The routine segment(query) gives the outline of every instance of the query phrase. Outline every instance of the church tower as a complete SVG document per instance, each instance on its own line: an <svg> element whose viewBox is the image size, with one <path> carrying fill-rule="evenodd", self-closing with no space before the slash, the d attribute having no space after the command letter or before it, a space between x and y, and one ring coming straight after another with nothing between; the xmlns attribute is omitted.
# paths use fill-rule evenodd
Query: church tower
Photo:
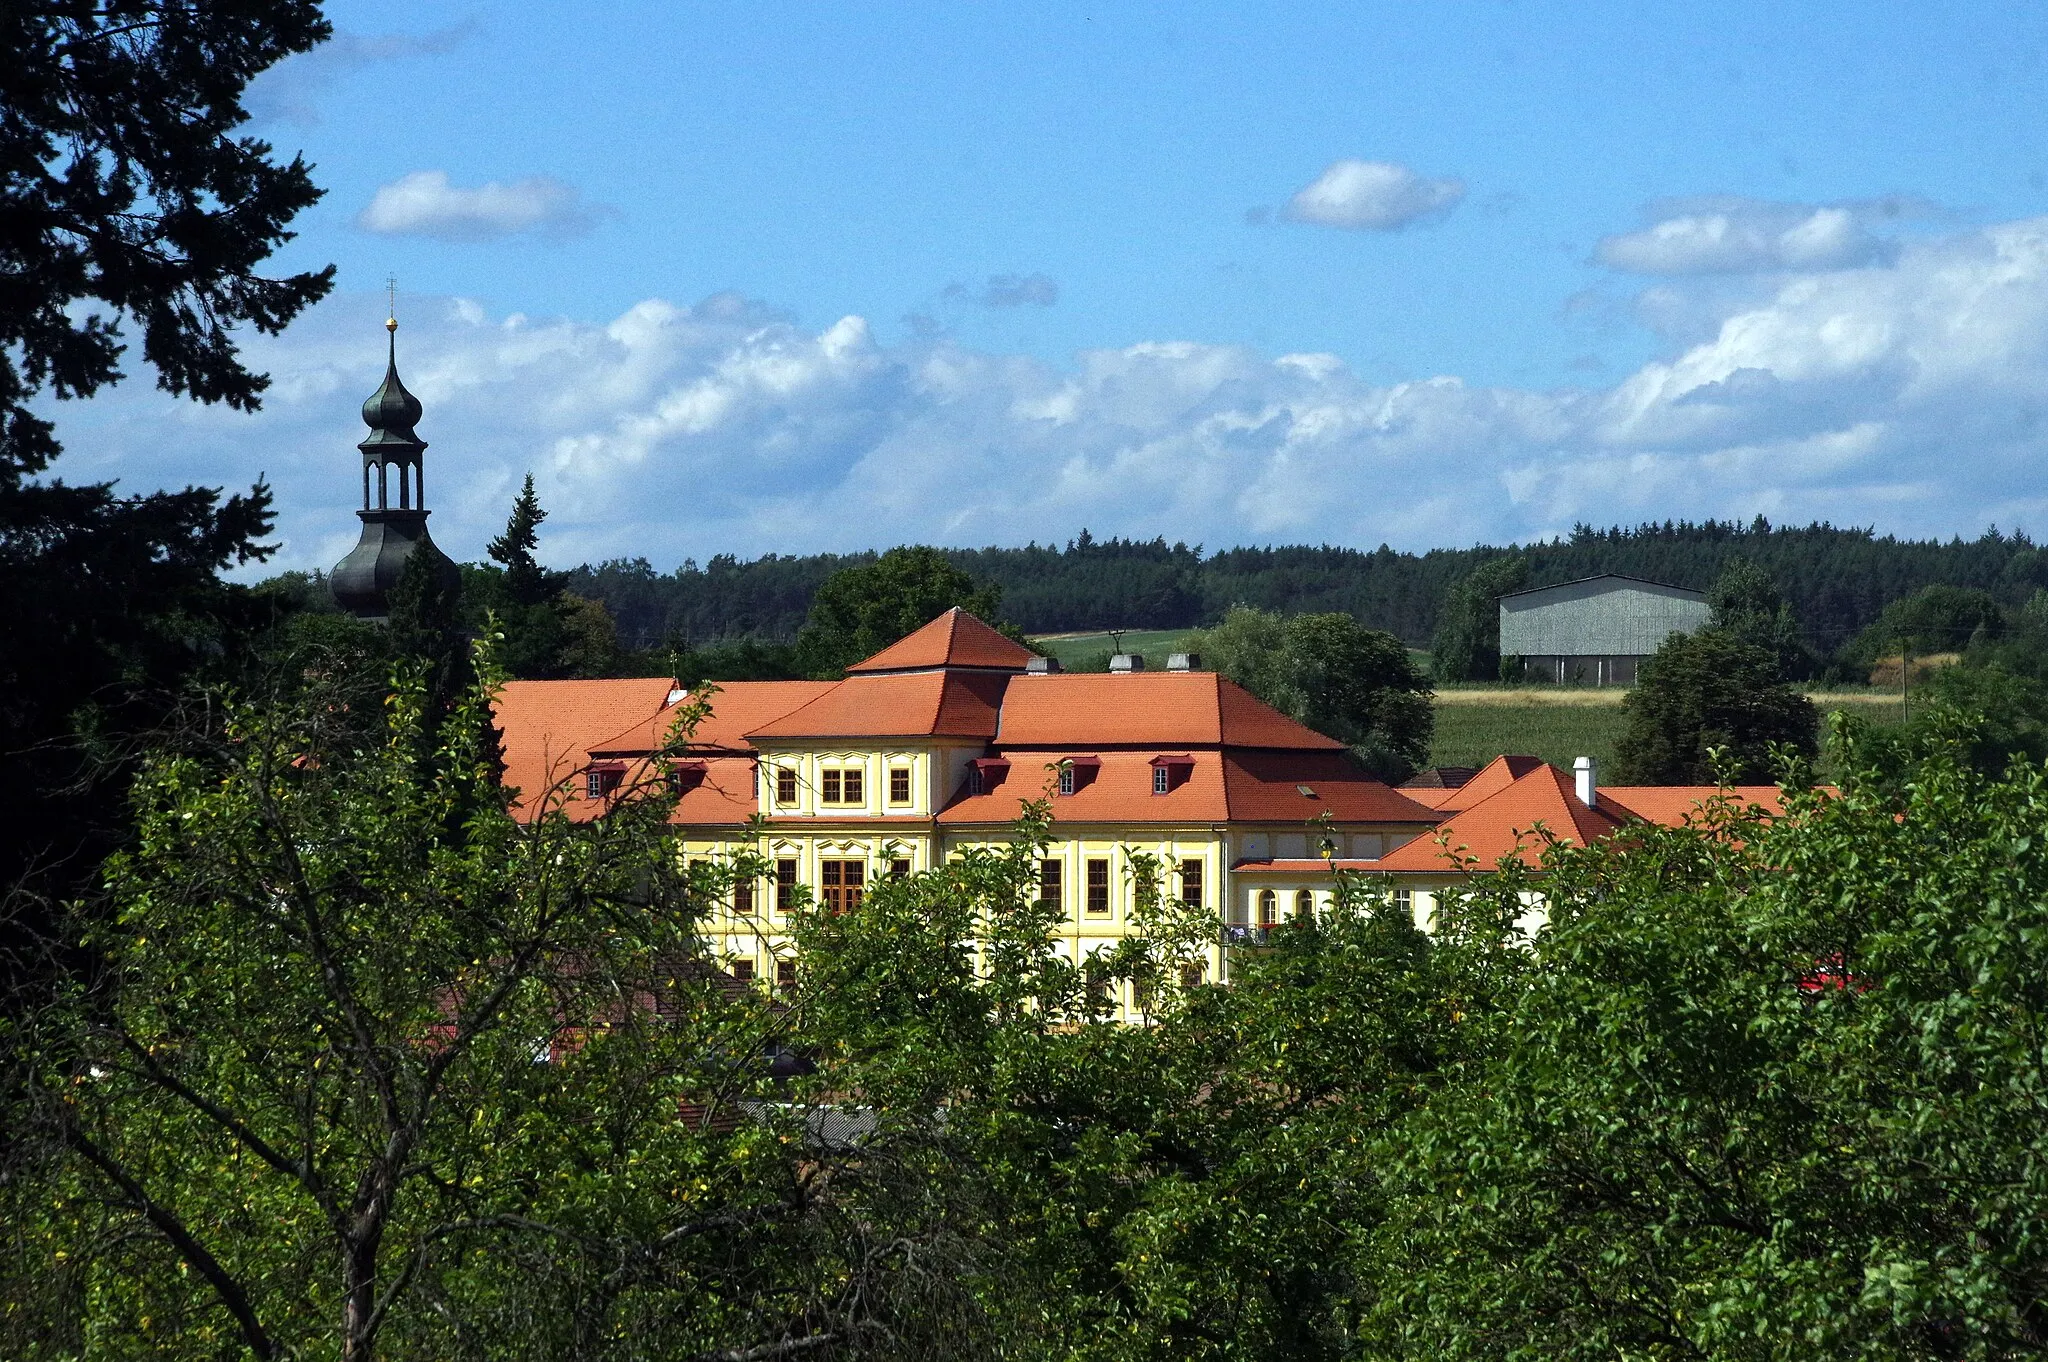
<svg viewBox="0 0 2048 1362"><path fill-rule="evenodd" d="M362 406L362 416L371 433L359 446L363 456L363 508L357 513L363 524L359 544L331 571L330 586L337 603L354 616L380 622L388 617L390 599L408 560L416 553L428 555L437 584L452 589L460 583L459 569L430 541L423 490L423 455L427 445L413 431L423 407L400 381L395 365L395 315L385 323L390 336L390 358L383 384Z"/></svg>

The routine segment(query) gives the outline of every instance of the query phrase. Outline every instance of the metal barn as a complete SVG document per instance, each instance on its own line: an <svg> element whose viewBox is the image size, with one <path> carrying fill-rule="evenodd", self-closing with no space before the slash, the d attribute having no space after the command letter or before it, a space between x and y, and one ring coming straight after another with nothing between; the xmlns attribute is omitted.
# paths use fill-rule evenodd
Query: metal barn
<svg viewBox="0 0 2048 1362"><path fill-rule="evenodd" d="M1653 654L1672 633L1691 633L1706 626L1711 612L1703 592L1613 574L1511 593L1499 599L1500 655L1521 657L1528 679L1563 684L1634 685L1639 661Z"/></svg>

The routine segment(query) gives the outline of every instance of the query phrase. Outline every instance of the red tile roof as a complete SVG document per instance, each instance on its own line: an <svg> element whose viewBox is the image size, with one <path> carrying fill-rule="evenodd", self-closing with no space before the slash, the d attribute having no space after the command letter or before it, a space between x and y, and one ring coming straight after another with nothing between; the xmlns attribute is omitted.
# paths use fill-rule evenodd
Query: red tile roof
<svg viewBox="0 0 2048 1362"><path fill-rule="evenodd" d="M1273 752L1199 751L1188 755L1187 777L1167 794L1153 794L1154 751L1104 749L1091 778L1082 780L1073 795L1051 797L1055 822L1177 824L1264 821L1302 824L1328 813L1338 823L1429 823L1434 815L1363 772L1342 752ZM938 817L943 824L1001 824L1018 818L1023 802L1043 796L1053 777L1048 769L1073 753L1056 749L1022 750L1014 747L1003 750L1010 766L1001 783L984 795L959 792Z"/></svg>
<svg viewBox="0 0 2048 1362"><path fill-rule="evenodd" d="M743 681L709 684L681 694L656 715L594 745L591 751L609 754L637 754L653 751L665 741L678 712L693 699L709 690L709 711L690 734L688 745L692 750L752 751L747 735L750 731L787 714L832 689L837 683L826 681Z"/></svg>
<svg viewBox="0 0 2048 1362"><path fill-rule="evenodd" d="M1435 830L1388 854L1376 864L1379 870L1419 872L1452 870L1461 859L1476 860L1480 869L1492 869L1502 858L1513 855L1526 865L1538 864L1546 842L1537 830L1539 823L1557 841L1586 845L1619 829L1625 819L1605 809L1591 809L1577 799L1570 775L1540 761L1534 769L1476 804L1455 813Z"/></svg>
<svg viewBox="0 0 2048 1362"><path fill-rule="evenodd" d="M791 739L796 738L953 736L989 738L997 732L997 716L1007 678L1001 674L943 671L852 676L830 686L803 706L751 729L749 738Z"/></svg>
<svg viewBox="0 0 2048 1362"><path fill-rule="evenodd" d="M1597 789L1596 800L1601 806L1632 815L1645 821L1675 827L1698 821L1707 802L1721 796L1732 797L1738 810L1757 804L1771 814L1783 813L1782 795L1777 786L1737 786L1725 790L1700 786L1604 786Z"/></svg>
<svg viewBox="0 0 2048 1362"><path fill-rule="evenodd" d="M1436 809L1450 811L1469 808L1503 791L1516 781L1546 764L1539 758L1531 755L1503 755L1490 762L1463 785L1438 791L1410 790L1405 792Z"/></svg>
<svg viewBox="0 0 2048 1362"><path fill-rule="evenodd" d="M1225 746L1307 750L1342 750L1344 744L1297 723L1229 681L1211 672L1029 675L1012 679L1004 696L999 744L1024 748L1146 746L1158 749Z"/></svg>
<svg viewBox="0 0 2048 1362"><path fill-rule="evenodd" d="M496 698L494 712L501 735L505 766L504 783L520 792L519 812L526 813L554 786L569 781L586 764L591 746L637 725L650 725L665 708L675 683L669 678L567 681L513 681L505 684Z"/></svg>
<svg viewBox="0 0 2048 1362"><path fill-rule="evenodd" d="M952 668L987 668L1020 672L1037 653L1004 636L964 609L955 607L890 646L847 669L849 675Z"/></svg>
<svg viewBox="0 0 2048 1362"><path fill-rule="evenodd" d="M700 780L687 784L670 819L670 823L694 826L742 826L759 808L753 781L754 759L748 756L710 757L705 760L706 769Z"/></svg>

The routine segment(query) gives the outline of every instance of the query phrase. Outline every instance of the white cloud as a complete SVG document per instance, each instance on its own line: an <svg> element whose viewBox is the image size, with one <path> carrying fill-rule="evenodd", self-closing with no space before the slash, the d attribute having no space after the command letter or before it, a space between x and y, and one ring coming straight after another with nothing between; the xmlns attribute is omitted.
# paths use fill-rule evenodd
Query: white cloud
<svg viewBox="0 0 2048 1362"><path fill-rule="evenodd" d="M1058 301L1059 287L1055 280L1040 272L1028 275L998 275L989 277L985 285L978 290L957 282L948 285L943 294L948 298L970 300L985 308L998 309L1026 306L1051 307Z"/></svg>
<svg viewBox="0 0 2048 1362"><path fill-rule="evenodd" d="M1597 247L1598 260L1616 270L1645 275L1688 275L1844 269L1885 263L1895 257L1898 245L1869 231L1872 222L1925 212L1925 205L1903 200L1816 206L1721 197L1652 204L1650 225L1638 231L1605 237Z"/></svg>
<svg viewBox="0 0 2048 1362"><path fill-rule="evenodd" d="M534 176L504 184L491 182L470 190L452 185L444 170L412 172L380 188L358 218L360 228L383 235L420 235L447 241L485 241L526 234L557 238L588 232L609 210L583 203L576 189L549 176Z"/></svg>
<svg viewBox="0 0 2048 1362"><path fill-rule="evenodd" d="M643 555L666 567L687 556L853 549L909 541L1010 544L1065 539L1079 529L1208 543L1328 542L1412 547L1528 539L1592 524L1683 517L1826 519L1907 534L1973 533L1987 523L2048 530L2048 218L1902 244L1891 268L1800 273L1726 308L1707 334L1604 388L1543 391L1474 385L1449 376L1375 384L1329 354L1266 356L1240 348L1172 340L1084 352L1066 367L931 339L885 345L857 315L815 329L731 294L688 306L648 299L604 325L495 316L466 299L414 309L399 337L401 372L426 405L427 491L436 539L459 558L478 558L529 468L551 513L543 543L551 562ZM264 413L252 417L175 402L134 381L93 402L56 406L74 478L119 477L135 488L194 482L245 484L266 469L279 493L289 566L331 565L354 540L356 406L382 372L381 299L346 295L323 304L282 338L251 341L250 359L276 377Z"/></svg>
<svg viewBox="0 0 2048 1362"><path fill-rule="evenodd" d="M1288 202L1284 214L1294 221L1355 230L1396 230L1419 220L1445 215L1464 199L1465 183L1456 177L1426 178L1399 164L1344 159L1331 163L1317 179L1297 192Z"/></svg>
<svg viewBox="0 0 2048 1362"><path fill-rule="evenodd" d="M343 30L310 51L292 57L260 74L248 87L246 103L255 120L313 126L322 122L321 103L333 85L349 73L375 64L418 57L442 55L457 48L477 30L474 20L422 34L369 35Z"/></svg>

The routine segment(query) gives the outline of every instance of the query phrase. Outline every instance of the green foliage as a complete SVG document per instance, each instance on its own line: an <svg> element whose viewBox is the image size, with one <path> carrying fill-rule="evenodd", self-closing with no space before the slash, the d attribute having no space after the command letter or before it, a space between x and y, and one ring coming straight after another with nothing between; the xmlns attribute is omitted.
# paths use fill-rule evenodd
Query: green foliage
<svg viewBox="0 0 2048 1362"><path fill-rule="evenodd" d="M1405 647L1391 635L1364 628L1346 614L1301 615L1291 618L1238 606L1215 628L1190 634L1185 647L1202 655L1205 664L1305 724L1351 745L1367 767L1388 780L1403 780L1427 760L1434 721L1427 681L1419 674Z"/></svg>
<svg viewBox="0 0 2048 1362"><path fill-rule="evenodd" d="M241 365L234 336L242 325L273 334L330 288L332 269L267 280L255 271L290 235L289 222L319 196L304 162L274 163L269 146L243 135L242 93L255 75L328 36L317 4L289 0L258 6L12 4L0 11L6 117L0 120L0 220L0 600L0 863L0 987L15 980L15 946L51 930L50 904L80 891L124 832L120 800L138 739L172 707L170 697L269 612L217 577L221 569L267 557L272 503L267 485L222 500L218 488L117 495L112 484L37 481L61 452L51 414L56 400L89 396L122 379L123 323L140 327L142 360L166 391L251 411L267 382Z"/></svg>
<svg viewBox="0 0 2048 1362"><path fill-rule="evenodd" d="M0 21L0 49L9 53L8 118L0 126L0 158L6 166L8 288L0 305L0 489L12 492L59 454L52 423L29 407L33 396L48 389L65 398L87 396L120 379L121 319L142 325L145 358L169 392L252 410L268 380L241 367L231 332L242 323L272 335L331 288L333 267L272 281L254 272L291 234L289 223L320 196L302 159L275 165L268 144L235 133L249 118L240 101L249 81L270 67L325 40L331 29L314 2L286 0L245 11L131 1L106 7L43 3L10 6Z"/></svg>
<svg viewBox="0 0 2048 1362"><path fill-rule="evenodd" d="M1788 678L1801 678L1811 674L1813 658L1802 642L1798 622L1769 574L1746 559L1733 560L1707 593L1714 627L1770 653L1778 660L1780 672Z"/></svg>
<svg viewBox="0 0 2048 1362"><path fill-rule="evenodd" d="M956 606L1022 640L1016 629L1001 625L996 614L1002 593L996 588L980 586L936 549L919 546L892 549L871 564L840 570L819 587L812 601L808 620L796 640L796 669L809 676L831 678L842 674L846 667L877 652Z"/></svg>
<svg viewBox="0 0 2048 1362"><path fill-rule="evenodd" d="M1627 721L1616 747L1615 784L1713 784L1723 777L1750 784L1775 778L1774 747L1811 758L1816 754L1819 717L1812 703L1786 683L1776 657L1765 649L1719 629L1710 628L1693 635L1673 634L1641 667L1638 684L1624 700Z"/></svg>
<svg viewBox="0 0 2048 1362"><path fill-rule="evenodd" d="M2048 784L2037 766L1991 782L1935 749L1903 784L1849 779L1841 799L1795 799L1785 820L1721 810L1719 837L1652 829L1618 847L1554 853L1544 883L1554 920L1536 940L1523 987L1482 1024L1488 1040L1403 1133L1396 1184L1401 1215L1383 1251L1406 1266L1379 1318L1409 1354L1440 1357L1993 1358L2036 1353L2048 1193L2033 1153L2034 1094L2048 1077L2034 1033L2044 1020L2041 966L2030 943L2048 926L2048 867L2039 832L2048 813ZM1845 728L1845 766L1861 772L1864 733Z"/></svg>
<svg viewBox="0 0 2048 1362"><path fill-rule="evenodd" d="M538 545L537 529L548 515L538 501L532 475L527 473L510 515L505 531L487 545L487 555L504 569L503 590L508 603L519 608L551 602L563 588L565 574L552 573L542 567L534 556Z"/></svg>
<svg viewBox="0 0 2048 1362"><path fill-rule="evenodd" d="M141 835L108 869L109 926L93 935L106 973L10 1035L6 1161L0 1205L11 1248L0 1280L0 1354L27 1359L70 1357L650 1357L914 1339L925 1326L905 1261L941 1265L928 1197L897 1195L909 1173L896 1144L820 1145L766 1063L789 1019L704 960L697 924L737 874L761 874L758 857L685 868L666 821L674 800L659 778L620 792L597 817L571 823L572 789L554 791L531 821L511 819L492 772L486 688L473 684L438 726L417 675L402 675L372 733L316 693L283 708L228 705L223 721L150 760L136 791Z"/></svg>
<svg viewBox="0 0 2048 1362"><path fill-rule="evenodd" d="M1526 558L1511 555L1484 563L1448 588L1431 641L1431 668L1439 681L1487 681L1507 678L1499 648L1499 597L1525 587L1530 572Z"/></svg>
<svg viewBox="0 0 2048 1362"><path fill-rule="evenodd" d="M1449 590L1477 568L1510 555L1526 560L1532 587L1614 572L1706 591L1732 560L1751 561L1777 582L1814 651L1829 655L1875 619L1885 604L1935 582L1988 590L2002 603L2015 607L2048 583L2048 557L2023 534L1988 533L1974 540L1910 541L1827 524L1780 527L1760 518L1749 524L1669 522L1600 530L1582 525L1553 542L1408 553L1327 545L1232 548L1205 555L1199 546L1081 536L1065 545L943 549L945 559L977 581L1001 588L1006 616L1033 634L1119 629L1180 631L1218 621L1233 603L1286 614L1342 612L1415 645L1432 640ZM608 606L629 649L649 650L671 637L698 643L747 637L788 642L803 624L815 590L836 571L876 560L869 554L800 556L772 554L747 562L726 554L659 573L645 559L615 560L573 571L571 588Z"/></svg>
<svg viewBox="0 0 2048 1362"><path fill-rule="evenodd" d="M1886 604L1880 615L1844 652L1851 668L1866 671L1881 656L1897 656L1902 646L1919 655L1962 651L1971 646L1998 640L2005 630L2004 612L1989 591L1935 583Z"/></svg>
<svg viewBox="0 0 2048 1362"><path fill-rule="evenodd" d="M500 656L507 673L515 679L599 678L623 674L629 660L621 655L611 617L600 603L563 590L569 575L547 570L537 561L538 528L546 518L529 473L510 513L505 531L488 545L487 553L499 566L467 565L463 568L463 612L472 632L491 626L501 635Z"/></svg>

